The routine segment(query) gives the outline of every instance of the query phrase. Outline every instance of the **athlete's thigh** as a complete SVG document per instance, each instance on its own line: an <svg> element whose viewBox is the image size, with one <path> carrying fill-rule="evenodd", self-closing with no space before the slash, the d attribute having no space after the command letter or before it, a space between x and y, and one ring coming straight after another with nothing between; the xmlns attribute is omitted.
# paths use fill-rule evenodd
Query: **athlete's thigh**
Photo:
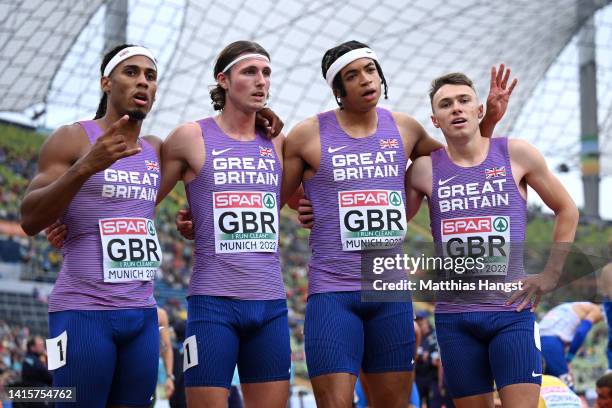
<svg viewBox="0 0 612 408"><path fill-rule="evenodd" d="M245 406L249 408L284 408L287 406L287 402L289 395L289 380L282 380L280 381L271 381L252 383L241 383L241 388L243 393Z"/></svg>
<svg viewBox="0 0 612 408"><path fill-rule="evenodd" d="M222 387L230 390L231 381L237 361L239 337L234 325L234 318L230 299L210 296L190 296L188 300L188 319L186 329L186 339L184 345L184 359L185 387Z"/></svg>
<svg viewBox="0 0 612 408"><path fill-rule="evenodd" d="M157 312L155 308L127 310L118 311L114 314L121 316L121 321L116 328L116 332L124 331L126 338L117 340L117 362L114 379L109 400L114 405L139 407L149 405L154 394L157 380L160 343L159 342L159 329L157 317Z"/></svg>
<svg viewBox="0 0 612 408"><path fill-rule="evenodd" d="M397 371L393 372L362 373L362 377L364 389L367 387L370 406L375 407L404 408L411 399L411 393L413 389L414 371Z"/></svg>
<svg viewBox="0 0 612 408"><path fill-rule="evenodd" d="M376 302L371 305L364 304L365 309L375 308L372 315L368 315L364 322L364 355L362 365L364 373L406 372L414 370L415 335L414 330L412 302Z"/></svg>
<svg viewBox="0 0 612 408"><path fill-rule="evenodd" d="M355 311L361 301L359 292L332 292L311 295L307 302L304 332L305 336L305 352L308 371L311 378L321 375L336 373L350 373L357 378L361 366L363 353L363 322Z"/></svg>
<svg viewBox="0 0 612 408"><path fill-rule="evenodd" d="M260 323L254 327L241 331L240 343L238 357L238 368L241 383L257 383L281 381L288 381L290 377L291 355L289 331L286 301L282 300L248 301L241 305L249 309L253 303L258 303L257 308L261 314Z"/></svg>
<svg viewBox="0 0 612 408"><path fill-rule="evenodd" d="M490 353L491 365L495 380L498 389L514 384L530 383L540 385L542 377L542 359L539 332L536 328L535 314L528 310L520 312L496 312L497 331L490 343Z"/></svg>
<svg viewBox="0 0 612 408"><path fill-rule="evenodd" d="M488 329L487 327L478 328L480 324L486 324L486 322L481 323L481 312L471 312L467 313L435 313L435 320L436 334L440 350L440 354L447 384L447 388L453 399L474 396L493 392L493 376L490 365L489 358L488 341L482 338Z"/></svg>
<svg viewBox="0 0 612 408"><path fill-rule="evenodd" d="M112 335L112 331L108 323L106 311L83 311L69 310L49 313L49 338L56 338L66 331L65 341L54 341L52 347L58 347L58 351L65 361L65 365L52 371L53 377L53 386L58 387L75 387L76 403L56 403L56 407L105 407L109 396L116 363L116 350Z"/></svg>

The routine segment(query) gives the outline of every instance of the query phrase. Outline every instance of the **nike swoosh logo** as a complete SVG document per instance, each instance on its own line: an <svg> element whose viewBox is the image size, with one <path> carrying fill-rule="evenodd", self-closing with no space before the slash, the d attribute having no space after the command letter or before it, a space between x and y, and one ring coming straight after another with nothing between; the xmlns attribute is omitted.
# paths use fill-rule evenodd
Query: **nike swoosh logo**
<svg viewBox="0 0 612 408"><path fill-rule="evenodd" d="M445 184L450 181L456 177L458 176L456 175L454 176L453 176L445 180L439 179L438 185L439 184L441 186Z"/></svg>
<svg viewBox="0 0 612 408"><path fill-rule="evenodd" d="M348 146L343 146L335 148L329 147L328 148L328 153L332 154L347 147Z"/></svg>
<svg viewBox="0 0 612 408"><path fill-rule="evenodd" d="M215 156L219 155L228 151L232 149L233 148L226 148L228 149L217 150L213 149L212 151L212 155Z"/></svg>
<svg viewBox="0 0 612 408"><path fill-rule="evenodd" d="M412 359L411 364L413 364L414 366L415 361L416 360Z"/></svg>
<svg viewBox="0 0 612 408"><path fill-rule="evenodd" d="M542 373L538 374L535 373L535 371L532 371L532 377L538 377L542 376Z"/></svg>

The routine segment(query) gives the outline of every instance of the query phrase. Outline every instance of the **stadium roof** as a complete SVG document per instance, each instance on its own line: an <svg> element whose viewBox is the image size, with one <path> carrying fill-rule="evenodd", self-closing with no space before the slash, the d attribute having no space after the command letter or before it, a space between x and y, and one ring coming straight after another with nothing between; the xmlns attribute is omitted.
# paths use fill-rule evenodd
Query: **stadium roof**
<svg viewBox="0 0 612 408"><path fill-rule="evenodd" d="M197 0L130 0L127 35L128 41L152 48L160 61L160 76L156 105L145 126L146 131L163 137L179 123L213 114L207 89L213 84L212 70L216 55L229 42L240 39L252 39L263 45L272 55L273 79L270 104L289 127L301 119L336 105L321 74L320 61L325 50L349 39L355 39L369 44L377 53L389 84L389 100L381 102L384 106L413 115L433 131L429 124L429 104L427 92L431 78L452 71L462 71L474 78L480 95L486 96L491 65L503 62L510 66L520 81L508 114L497 131L511 134L517 122L533 123L535 138L544 134L540 106L530 107L534 112L519 120L532 95L541 92L554 102L542 115L556 111L568 89L573 93L572 115L577 116L578 97L575 79L561 82L563 89L542 88L543 80L583 24L578 14L584 14L585 0L524 0L504 2L423 0L407 2L392 0L314 0L306 2L294 0L229 0L225 1ZM39 113L46 111L46 123L55 127L59 122L92 117L99 99L99 65L103 51L104 13L107 6L105 1L25 0L0 4L0 111ZM547 152L577 166L579 146L579 127L570 128L573 139L567 144L551 146L562 139L556 134L541 142L551 150ZM600 107L600 122L607 135L612 128L612 104L607 92ZM599 70L604 65L608 84L612 84L612 63L598 61ZM574 54L569 58L572 78L577 78L577 58ZM603 8L610 0L594 0L595 8ZM604 39L606 50L610 52L610 38ZM563 116L568 114L561 115L560 126L568 127Z"/></svg>

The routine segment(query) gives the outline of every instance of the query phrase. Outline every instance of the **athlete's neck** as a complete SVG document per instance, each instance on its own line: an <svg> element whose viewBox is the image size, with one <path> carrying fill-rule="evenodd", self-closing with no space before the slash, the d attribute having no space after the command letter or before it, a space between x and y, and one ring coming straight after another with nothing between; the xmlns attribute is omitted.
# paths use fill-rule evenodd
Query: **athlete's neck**
<svg viewBox="0 0 612 408"><path fill-rule="evenodd" d="M339 109L335 110L336 117L341 127L346 133L355 138L363 138L371 135L376 131L378 124L378 115L376 109L374 108L366 112L352 111L345 109Z"/></svg>
<svg viewBox="0 0 612 408"><path fill-rule="evenodd" d="M490 143L490 139L482 137L479 131L476 134L470 137L460 137L446 138L448 155L451 161L460 166L469 167L477 165L481 163L485 160L488 153Z"/></svg>
<svg viewBox="0 0 612 408"><path fill-rule="evenodd" d="M233 139L241 141L249 141L254 140L256 134L255 129L255 112L247 112L226 106L220 115L216 116L214 119L223 132Z"/></svg>
<svg viewBox="0 0 612 408"><path fill-rule="evenodd" d="M132 121L134 120L130 120L121 128L121 133L126 139L129 148L138 144L138 139L140 135L142 124L142 120ZM97 122L104 132L105 131L116 122L124 116L114 111L109 109L105 115L101 118L97 120Z"/></svg>

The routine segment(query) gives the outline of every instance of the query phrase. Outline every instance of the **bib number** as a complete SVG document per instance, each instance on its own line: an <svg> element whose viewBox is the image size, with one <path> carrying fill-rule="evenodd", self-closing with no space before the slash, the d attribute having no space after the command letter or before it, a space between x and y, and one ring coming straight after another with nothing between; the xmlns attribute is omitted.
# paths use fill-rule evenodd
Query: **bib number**
<svg viewBox="0 0 612 408"><path fill-rule="evenodd" d="M385 249L391 248L402 244L406 231L406 220L405 207L401 191L387 190L363 190L361 191L344 191L338 192L338 198L341 240L343 251L351 251Z"/></svg>
<svg viewBox="0 0 612 408"><path fill-rule="evenodd" d="M235 191L231 192L213 192L213 208L215 236L215 253L266 252L273 253L277 251L278 235L278 211L276 199L276 194L269 192Z"/></svg>
<svg viewBox="0 0 612 408"><path fill-rule="evenodd" d="M510 256L510 216L481 216L476 217L459 218L442 220L441 233L444 257L482 258L484 268L467 271L461 275L496 276L506 276Z"/></svg>
<svg viewBox="0 0 612 408"><path fill-rule="evenodd" d="M153 220L145 218L110 218L99 220L99 225L103 255L104 282L112 283L134 281L149 281L154 280L158 269L161 265L162 253Z"/></svg>
<svg viewBox="0 0 612 408"><path fill-rule="evenodd" d="M184 348L183 352L183 372L190 368L198 365L198 351L196 337L197 336L193 335L187 338L186 338L183 344Z"/></svg>
<svg viewBox="0 0 612 408"><path fill-rule="evenodd" d="M67 333L68 332L64 331L57 337L46 340L46 344L48 365L48 370L54 370L66 365L67 360L67 356L66 352L67 348Z"/></svg>

